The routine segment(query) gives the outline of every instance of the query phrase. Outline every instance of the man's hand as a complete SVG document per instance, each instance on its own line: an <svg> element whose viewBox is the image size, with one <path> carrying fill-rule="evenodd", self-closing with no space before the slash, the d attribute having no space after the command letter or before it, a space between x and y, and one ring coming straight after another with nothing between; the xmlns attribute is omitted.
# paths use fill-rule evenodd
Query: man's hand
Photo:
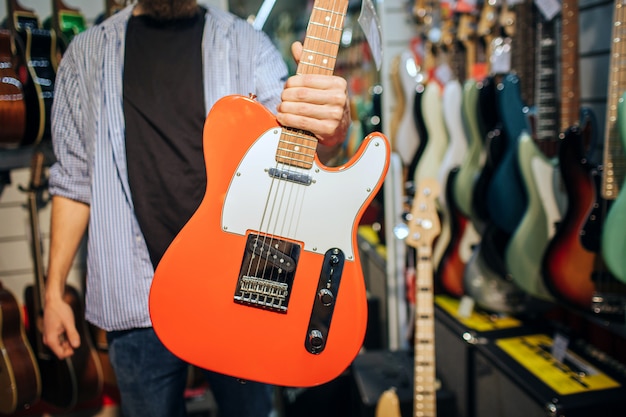
<svg viewBox="0 0 626 417"><path fill-rule="evenodd" d="M351 121L350 114L350 106L347 89L347 82L343 77L317 74L308 74L304 75L294 75L287 80L282 95L282 101L277 110L277 120L281 125L304 130L312 133L319 139L319 143L323 149L318 149L318 156L320 151L327 154L337 150L346 138ZM295 41L291 48L294 58L298 63L302 52L302 44Z"/></svg>
<svg viewBox="0 0 626 417"><path fill-rule="evenodd" d="M44 311L43 328L43 336L44 342L60 360L72 355L75 349L81 345L80 336L75 326L75 320L73 311L70 305L60 297L51 298L47 297Z"/></svg>

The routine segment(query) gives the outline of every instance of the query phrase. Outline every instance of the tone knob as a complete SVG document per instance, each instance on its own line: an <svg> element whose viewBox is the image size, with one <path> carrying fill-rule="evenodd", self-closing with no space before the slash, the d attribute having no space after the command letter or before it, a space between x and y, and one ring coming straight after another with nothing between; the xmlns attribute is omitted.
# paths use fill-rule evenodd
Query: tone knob
<svg viewBox="0 0 626 417"><path fill-rule="evenodd" d="M334 301L334 295L330 290L326 288L322 288L318 293L318 296L320 301L323 305L327 307L331 305Z"/></svg>
<svg viewBox="0 0 626 417"><path fill-rule="evenodd" d="M317 330L318 329L314 329L309 332L309 340L310 344L314 349L318 349L322 347L324 343L324 339L321 331Z"/></svg>

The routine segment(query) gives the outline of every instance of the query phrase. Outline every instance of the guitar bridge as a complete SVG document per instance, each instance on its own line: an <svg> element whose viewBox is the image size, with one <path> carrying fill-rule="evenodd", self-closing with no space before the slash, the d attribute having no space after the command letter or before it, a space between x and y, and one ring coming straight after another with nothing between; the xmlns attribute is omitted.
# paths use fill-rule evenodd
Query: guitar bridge
<svg viewBox="0 0 626 417"><path fill-rule="evenodd" d="M241 267L234 296L234 302L281 313L287 312L290 293L300 252L300 245L273 237L250 234L247 240Z"/></svg>

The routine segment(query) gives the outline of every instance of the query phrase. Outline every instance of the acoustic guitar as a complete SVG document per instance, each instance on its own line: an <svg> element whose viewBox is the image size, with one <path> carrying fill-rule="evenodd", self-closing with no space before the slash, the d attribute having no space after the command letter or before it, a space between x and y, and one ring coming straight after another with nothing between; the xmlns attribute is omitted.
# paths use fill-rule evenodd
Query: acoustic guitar
<svg viewBox="0 0 626 417"><path fill-rule="evenodd" d="M433 244L441 229L436 203L440 190L439 182L433 178L425 178L420 182L413 201L410 215L408 219L408 235L405 240L406 244L416 249L416 256L415 309L413 317L414 331L413 337L414 343L414 377L413 416L426 417L436 417L437 412L436 395L436 373L434 319ZM382 394L377 405L376 417L400 417L399 401L393 387Z"/></svg>
<svg viewBox="0 0 626 417"><path fill-rule="evenodd" d="M7 0L7 9L9 16L7 21L16 41L19 58L16 71L19 76L23 86L26 106L26 129L20 145L35 145L45 140L51 140L51 126L50 119L56 74L56 34L54 30L44 29L36 13L31 9L26 8L20 5L17 0Z"/></svg>
<svg viewBox="0 0 626 417"><path fill-rule="evenodd" d="M150 312L155 331L166 347L179 357L197 366L244 379L289 386L313 386L335 378L348 367L362 346L367 323L367 302L356 237L359 219L380 188L389 164L390 146L384 134L373 133L364 139L355 155L344 165L332 168L321 165L316 155L317 139L310 133L278 125L273 115L252 98L232 95L219 100L210 111L205 123L204 153L209 181L200 206L170 245L156 269L150 293ZM333 74L348 0L317 0L314 4L304 43L304 53L296 71L300 74ZM229 141L215 141L214 137L228 137Z"/></svg>
<svg viewBox="0 0 626 417"><path fill-rule="evenodd" d="M73 310L77 329L81 339L81 344L69 358L59 359L43 342L43 317L45 276L42 255L42 241L38 217L38 209L45 184L44 179L44 154L36 151L32 158L30 186L26 190L28 194L28 204L31 229L31 240L35 279L35 284L27 287L24 296L29 324L28 333L29 341L35 352L36 359L41 373L42 385L41 399L47 403L62 410L69 410L84 402L96 399L102 393L103 379L102 368L88 334L80 295L76 289L67 284L64 297Z"/></svg>
<svg viewBox="0 0 626 417"><path fill-rule="evenodd" d="M19 146L23 139L26 128L26 106L23 87L16 71L14 63L15 57L15 49L12 34L9 30L4 29L0 29L0 127L0 148L13 148Z"/></svg>
<svg viewBox="0 0 626 417"><path fill-rule="evenodd" d="M72 39L79 33L87 29L86 19L78 8L70 7L62 0L52 0L52 15L44 23L45 28L54 30L57 36L59 49L58 51L61 56L64 53Z"/></svg>
<svg viewBox="0 0 626 417"><path fill-rule="evenodd" d="M41 379L34 355L26 335L20 306L12 293L4 287L0 281L0 414L11 414L17 411L27 410L39 400L41 391Z"/></svg>

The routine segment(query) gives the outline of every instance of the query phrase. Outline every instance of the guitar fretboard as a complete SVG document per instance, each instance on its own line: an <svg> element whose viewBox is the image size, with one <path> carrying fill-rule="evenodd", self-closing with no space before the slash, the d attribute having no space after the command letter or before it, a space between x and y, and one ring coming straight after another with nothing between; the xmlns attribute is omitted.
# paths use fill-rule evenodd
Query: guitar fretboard
<svg viewBox="0 0 626 417"><path fill-rule="evenodd" d="M434 296L432 246L441 229L435 204L440 191L440 187L437 181L431 178L421 179L412 207L409 228L409 234L406 239L407 244L416 249L415 309L414 322L414 384L413 417L436 417L436 386L435 382L436 374L434 320Z"/></svg>
<svg viewBox="0 0 626 417"><path fill-rule="evenodd" d="M414 357L415 388L414 409L414 417L436 417L436 387L435 380L436 376L434 322L434 299L432 253L430 245L422 245L417 248L416 303L414 346L415 350Z"/></svg>
<svg viewBox="0 0 626 417"><path fill-rule="evenodd" d="M609 78L606 122L605 127L604 156L603 160L604 172L602 180L602 197L608 200L616 199L626 171L626 164L617 121L619 99L626 90L626 64L625 60L626 36L626 10L624 6L625 0L616 0L614 13Z"/></svg>
<svg viewBox="0 0 626 417"><path fill-rule="evenodd" d="M562 5L561 46L561 97L560 120L560 130L564 131L570 127L578 123L580 103L580 84L578 70L578 62L579 58L578 45L578 31L579 27L578 6L578 0L564 0Z"/></svg>
<svg viewBox="0 0 626 417"><path fill-rule="evenodd" d="M302 55L296 71L299 75L312 74L333 75L348 4L348 0L315 0L304 40ZM277 162L296 167L310 169L313 165L317 143L317 138L309 132L285 127L282 132L276 156Z"/></svg>

